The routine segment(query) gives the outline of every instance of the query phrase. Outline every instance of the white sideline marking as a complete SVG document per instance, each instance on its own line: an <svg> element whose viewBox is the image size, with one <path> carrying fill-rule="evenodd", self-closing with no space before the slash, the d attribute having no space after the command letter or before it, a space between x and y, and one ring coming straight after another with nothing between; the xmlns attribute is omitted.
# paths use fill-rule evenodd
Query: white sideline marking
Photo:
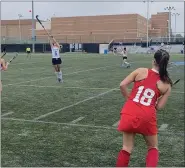
<svg viewBox="0 0 185 168"><path fill-rule="evenodd" d="M77 74L82 72L86 72L100 69L111 67L114 67L112 66L106 66L102 67L96 68L84 70L72 72L72 73L64 74L62 75L66 75ZM4 87L7 86L11 85L15 85L25 83L36 81L43 80L49 78L51 78L55 75L46 77L43 78L35 79L27 81L16 83L12 84L8 84L4 85Z"/></svg>
<svg viewBox="0 0 185 168"><path fill-rule="evenodd" d="M116 127L117 127L120 121L121 120L118 121L111 126Z"/></svg>
<svg viewBox="0 0 185 168"><path fill-rule="evenodd" d="M46 88L56 88L71 89L80 89L89 90L87 89L92 90L109 90L112 88L94 88L80 87L68 87L54 86L47 86L33 85L16 85L14 86L21 87L31 87ZM115 90L117 90L116 88Z"/></svg>
<svg viewBox="0 0 185 168"><path fill-rule="evenodd" d="M169 124L162 124L159 129L161 131L165 131L167 129L168 125Z"/></svg>
<svg viewBox="0 0 185 168"><path fill-rule="evenodd" d="M102 96L111 92L115 90L116 89L112 89L110 90L109 90L100 94L98 94L98 95L87 98L81 101L78 101L78 102L65 107L63 107L57 110L47 113L33 119L34 120L38 120L44 118L45 118L45 117L50 115L61 111L72 107L80 104L85 102L96 98Z"/></svg>
<svg viewBox="0 0 185 168"><path fill-rule="evenodd" d="M47 124L56 125L63 125L68 126L81 127L92 128L96 128L108 130L108 129L111 130L116 130L116 128L115 127L107 126L103 126L87 125L80 124L66 123L50 122L49 121L33 120L20 119L16 118L2 118L2 120L17 121L22 122L37 123ZM177 133L173 132L161 132L164 135L173 135L171 136L178 135L184 137L184 132L182 131ZM160 132L160 130L158 131Z"/></svg>
<svg viewBox="0 0 185 168"><path fill-rule="evenodd" d="M93 128L108 129L112 129L116 130L115 129L114 127L105 126L101 126L87 125L78 124L68 123L62 123L45 121L37 120L27 120L23 119L9 118L1 118L4 120L18 121L23 122L38 123L50 124L57 125L73 126L78 127L84 127Z"/></svg>
<svg viewBox="0 0 185 168"><path fill-rule="evenodd" d="M84 119L86 117L80 117L70 122L71 123L75 124L76 123Z"/></svg>
<svg viewBox="0 0 185 168"><path fill-rule="evenodd" d="M10 64L12 65L10 66L15 65L28 64L43 63L44 62L26 62L24 63L16 63Z"/></svg>
<svg viewBox="0 0 185 168"><path fill-rule="evenodd" d="M1 117L3 117L13 114L15 112L7 112L9 113L2 114Z"/></svg>
<svg viewBox="0 0 185 168"><path fill-rule="evenodd" d="M27 67L29 68L25 68L15 69L18 70L26 70L35 69L35 67ZM38 67L37 69L41 70L45 70L49 68L47 67ZM72 68L74 67L65 67L61 69L63 69L63 70Z"/></svg>
<svg viewBox="0 0 185 168"><path fill-rule="evenodd" d="M33 85L22 85L14 84L14 86L21 87L31 87L46 88L62 88L66 89L64 88L69 89L80 89L89 90L87 89L92 90L102 90L107 89L107 90L112 88L102 88L104 87L100 88L94 88L80 87L68 87L54 86L47 86ZM172 93L175 93L184 94L184 92L178 91L172 91ZM114 90L121 90L118 88L116 89ZM129 90L131 90L130 88Z"/></svg>

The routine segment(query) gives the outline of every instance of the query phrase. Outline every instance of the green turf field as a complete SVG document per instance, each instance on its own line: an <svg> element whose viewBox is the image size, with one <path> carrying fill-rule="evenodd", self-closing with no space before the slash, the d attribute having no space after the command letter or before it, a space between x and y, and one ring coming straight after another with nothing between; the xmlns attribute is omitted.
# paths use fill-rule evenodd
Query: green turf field
<svg viewBox="0 0 185 168"><path fill-rule="evenodd" d="M1 115L2 131L1 135L2 141L1 161L3 167L60 167L64 166L77 167L107 167L111 167L115 166L116 157L122 145L122 135L116 129L116 124L119 119L119 113L124 101L119 90L119 84L126 75L136 68L141 67L150 67L152 56L140 55L133 55L129 56L129 61L133 63L130 69L120 68L121 58L111 55L81 54L63 54L63 71L64 83L57 83L55 75L51 65L51 55L35 55L28 59L22 54L9 65L8 71L2 73L3 90L2 95L2 108ZM182 79L174 88L166 108L158 113L159 137L159 141L160 157L159 166L168 167L177 166L175 167L185 166L184 159L184 75L183 66L179 66L170 73L173 80L180 78ZM130 166L139 167L145 166L145 157L146 149L144 141L141 136L136 136L135 148L131 157ZM183 55L173 55L171 60L178 61L184 61ZM8 60L12 55L7 54L6 59Z"/></svg>

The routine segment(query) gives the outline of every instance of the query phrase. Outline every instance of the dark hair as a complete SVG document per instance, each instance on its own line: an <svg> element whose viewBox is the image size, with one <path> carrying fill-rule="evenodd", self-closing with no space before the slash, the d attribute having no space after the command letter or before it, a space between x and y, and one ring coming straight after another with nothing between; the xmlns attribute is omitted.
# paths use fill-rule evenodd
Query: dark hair
<svg viewBox="0 0 185 168"><path fill-rule="evenodd" d="M169 76L169 74L167 70L167 68L170 56L168 52L165 50L160 49L160 51L159 49L156 53L155 51L154 58L155 60L157 65L159 66L159 73L161 81L165 82L166 83L170 83L168 84L172 85L172 81Z"/></svg>

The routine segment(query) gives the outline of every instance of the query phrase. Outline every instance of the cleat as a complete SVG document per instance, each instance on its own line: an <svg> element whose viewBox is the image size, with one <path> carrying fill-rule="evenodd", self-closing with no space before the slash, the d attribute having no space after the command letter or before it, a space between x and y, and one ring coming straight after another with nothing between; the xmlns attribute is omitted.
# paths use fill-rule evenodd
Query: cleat
<svg viewBox="0 0 185 168"><path fill-rule="evenodd" d="M128 66L127 64L127 68L130 68L131 67L130 63Z"/></svg>

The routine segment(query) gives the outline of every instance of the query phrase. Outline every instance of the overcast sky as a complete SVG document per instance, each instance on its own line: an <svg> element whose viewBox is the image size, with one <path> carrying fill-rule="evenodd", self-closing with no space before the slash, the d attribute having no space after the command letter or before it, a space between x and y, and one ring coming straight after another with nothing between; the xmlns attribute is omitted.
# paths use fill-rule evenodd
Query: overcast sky
<svg viewBox="0 0 185 168"><path fill-rule="evenodd" d="M57 2L51 2L53 1L45 2L44 0L40 0L40 3L36 0L35 0L34 5L34 15L39 15L41 19L45 19L50 18L54 15L58 17L73 16L100 15L105 14L120 14L137 13L142 15L146 17L147 15L147 4L142 2L143 1L137 2L128 2L124 1L116 2L96 2L99 1L93 2ZM8 0L1 0L1 19L18 19L18 15L19 13L23 15L23 18L28 19L26 18L31 18L31 13L28 12L31 8L31 2L25 0L21 2L15 2L15 0L10 1ZM173 0L177 2L157 2L157 0L154 0L154 2L150 3L150 14L154 14L158 12L163 12L165 7L169 6L174 6L176 10L172 12L178 13L177 12L181 15L177 17L177 32L184 32L184 2L178 2L175 0ZM173 15L172 20L172 28L174 32L175 22L175 18ZM89 0L84 0L87 1Z"/></svg>

